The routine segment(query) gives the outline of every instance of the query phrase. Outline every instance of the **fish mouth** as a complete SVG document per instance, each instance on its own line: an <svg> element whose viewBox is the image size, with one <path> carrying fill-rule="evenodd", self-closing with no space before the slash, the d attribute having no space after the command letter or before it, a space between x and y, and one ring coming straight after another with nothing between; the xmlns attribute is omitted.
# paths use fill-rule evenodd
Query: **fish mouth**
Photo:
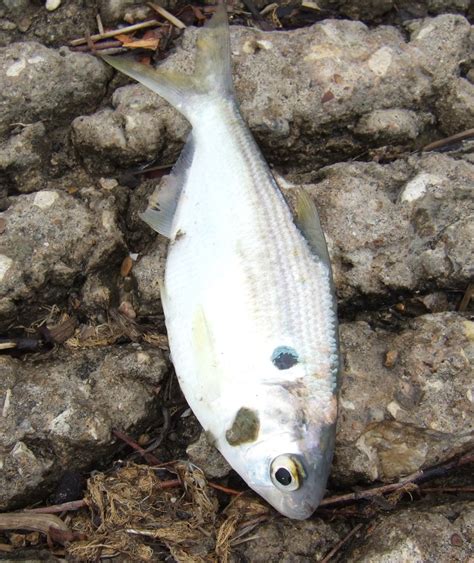
<svg viewBox="0 0 474 563"><path fill-rule="evenodd" d="M318 507L324 497L326 490L326 478L321 479L316 479L311 482L307 482L299 490L288 492L283 492L271 486L259 487L252 487L274 508L283 515L291 519L298 520L304 520L310 517Z"/></svg>
<svg viewBox="0 0 474 563"><path fill-rule="evenodd" d="M309 518L314 512L319 504L319 502L313 504L307 501L303 501L294 506L292 503L282 503L277 509L280 513L287 517L291 519L298 520L304 520Z"/></svg>
<svg viewBox="0 0 474 563"><path fill-rule="evenodd" d="M259 489L258 492L269 504L285 517L296 520L304 520L309 518L315 511L319 505L325 493L325 488L318 488L308 493L307 490L284 494L275 491L270 488Z"/></svg>

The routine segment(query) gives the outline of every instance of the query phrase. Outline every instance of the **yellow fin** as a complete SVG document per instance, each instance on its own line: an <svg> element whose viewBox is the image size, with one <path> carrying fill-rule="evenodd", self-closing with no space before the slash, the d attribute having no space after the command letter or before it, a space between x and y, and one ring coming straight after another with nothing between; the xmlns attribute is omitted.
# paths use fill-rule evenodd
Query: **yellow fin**
<svg viewBox="0 0 474 563"><path fill-rule="evenodd" d="M326 241L321 226L318 212L314 203L307 191L302 188L295 188L294 193L296 194L295 219L296 224L306 239L313 253L322 261L330 265L330 261Z"/></svg>
<svg viewBox="0 0 474 563"><path fill-rule="evenodd" d="M216 353L215 340L204 312L202 306L199 306L194 313L192 327L192 344L196 362L197 369L202 387L204 387L209 398L217 397L219 393L220 384L218 358Z"/></svg>

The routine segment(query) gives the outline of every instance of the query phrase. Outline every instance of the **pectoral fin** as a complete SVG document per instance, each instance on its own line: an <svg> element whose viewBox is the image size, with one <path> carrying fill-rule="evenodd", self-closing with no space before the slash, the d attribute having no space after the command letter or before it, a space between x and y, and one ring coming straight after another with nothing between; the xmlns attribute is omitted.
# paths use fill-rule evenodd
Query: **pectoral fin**
<svg viewBox="0 0 474 563"><path fill-rule="evenodd" d="M206 390L206 394L209 399L213 399L219 395L221 382L219 374L219 368L214 337L202 307L198 307L195 312L192 325L192 344L195 357L197 370L202 388Z"/></svg>
<svg viewBox="0 0 474 563"><path fill-rule="evenodd" d="M145 221L150 227L167 238L172 238L173 221L181 194L187 179L189 170L192 164L194 149L194 144L191 134L170 174L166 176L150 197L149 204L145 212L140 215L141 219Z"/></svg>

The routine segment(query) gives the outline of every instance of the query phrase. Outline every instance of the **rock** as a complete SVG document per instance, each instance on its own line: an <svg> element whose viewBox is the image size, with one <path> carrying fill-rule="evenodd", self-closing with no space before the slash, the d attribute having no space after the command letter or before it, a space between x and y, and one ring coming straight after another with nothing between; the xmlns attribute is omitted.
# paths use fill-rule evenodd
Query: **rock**
<svg viewBox="0 0 474 563"><path fill-rule="evenodd" d="M103 63L96 58L86 54L74 53L65 48L58 51L47 48L36 42L13 43L0 49L0 135L6 135L14 123L33 123L41 120L47 125L53 119L55 126L82 112L88 112L94 110L105 93L106 85L112 74L111 70Z"/></svg>
<svg viewBox="0 0 474 563"><path fill-rule="evenodd" d="M4 324L10 322L15 314L21 315L21 324L25 325L39 314L41 306L61 303L84 275L101 270L107 271L122 258L125 252L122 235L117 225L113 196L87 204L65 193L58 191L43 190L34 194L18 196L9 209L0 214L5 223L4 231L0 238L0 323Z"/></svg>
<svg viewBox="0 0 474 563"><path fill-rule="evenodd" d="M258 527L258 539L244 543L234 549L240 555L239 560L261 563L277 561L284 563L308 563L312 561L320 561L350 530L348 524L341 522L327 522L314 516L311 520L301 521L290 520L286 518L279 518Z"/></svg>
<svg viewBox="0 0 474 563"><path fill-rule="evenodd" d="M44 173L47 166L47 161L50 150L50 143L47 138L45 126L41 121L22 128L18 134L12 136L6 141L0 144L0 182L4 185L0 187L7 193L26 193L41 190L45 183Z"/></svg>
<svg viewBox="0 0 474 563"><path fill-rule="evenodd" d="M313 168L365 153L367 146L378 146L393 138L394 132L383 133L383 126L394 127L394 112L398 112L396 142L415 148L431 139L415 139L417 132L436 119L433 102L458 79L460 61L469 58L469 24L462 16L443 15L419 21L412 26L410 42L395 28L385 26L369 29L362 23L343 20L326 20L311 27L280 33L267 33L237 26L231 26L235 86L243 115L268 159L282 166ZM107 174L116 164L123 165L155 158L164 164L175 159L187 133L185 120L157 96L134 84L117 90L113 99L114 110L107 109L93 115L76 119L73 125L75 145L91 169ZM163 63L163 67L191 71L195 52L196 29L190 28L184 34L180 48ZM362 125L378 116L386 116L373 130Z"/></svg>
<svg viewBox="0 0 474 563"><path fill-rule="evenodd" d="M30 504L45 494L64 470L82 471L97 461L102 461L113 452L111 430L116 427L125 431L144 424L154 418L156 407L156 390L167 369L167 365L158 349L146 346L127 345L122 347L70 350L61 350L53 355L20 361L4 356L0 357L0 401L3 415L0 419L0 449L2 470L0 474L0 511L22 503Z"/></svg>
<svg viewBox="0 0 474 563"><path fill-rule="evenodd" d="M110 275L110 272L104 271L98 273L92 273L88 275L81 289L81 312L86 313L89 318L95 318L102 322L106 322L106 314L111 305L117 305L113 298L117 292L117 279Z"/></svg>
<svg viewBox="0 0 474 563"><path fill-rule="evenodd" d="M463 78L459 78L453 82L446 95L442 96L437 102L438 112L442 130L446 135L451 135L474 127L474 84Z"/></svg>
<svg viewBox="0 0 474 563"><path fill-rule="evenodd" d="M109 25L115 24L118 22L123 21L125 15L131 8L142 8L146 6L146 2L138 0L100 0L99 7L100 15L104 24ZM159 5L163 5L162 1Z"/></svg>
<svg viewBox="0 0 474 563"><path fill-rule="evenodd" d="M28 9L29 0L2 0L2 3L9 12L15 14L19 14L23 12Z"/></svg>
<svg viewBox="0 0 474 563"><path fill-rule="evenodd" d="M442 313L422 316L412 321L410 327L398 333L372 329L366 322L345 323L340 327L344 367L342 381L335 462L332 475L337 480L349 483L359 480L372 481L392 481L423 468L437 464L473 447L474 443L472 374L474 359L473 323L454 313ZM396 356L387 367L386 358L395 352Z"/></svg>
<svg viewBox="0 0 474 563"><path fill-rule="evenodd" d="M90 170L99 170L104 173L110 173L117 169L113 162L120 162L122 166L129 166L137 162L154 161L159 153L166 162L172 164L177 158L189 131L189 126L184 118L176 113L166 102L152 93L136 85L117 89L111 99L116 111L105 109L95 114L76 118L73 123L73 141L80 151ZM97 162L100 154L102 163ZM168 136L172 131L172 139Z"/></svg>
<svg viewBox="0 0 474 563"><path fill-rule="evenodd" d="M45 6L48 11L53 11L57 9L61 5L61 1L63 0L46 0L46 2Z"/></svg>
<svg viewBox="0 0 474 563"><path fill-rule="evenodd" d="M474 187L474 168L472 164L440 154L425 154L387 165L371 163L349 163L332 165L319 171L320 183L306 188L314 195L328 242L338 295L342 302L354 304L361 295L372 297L407 291L425 291L432 288L457 287L463 290L474 273L474 249L464 241L472 239L474 226L472 219L474 203L470 195Z"/></svg>
<svg viewBox="0 0 474 563"><path fill-rule="evenodd" d="M139 258L133 269L134 277L137 285L138 295L138 312L140 316L156 315L162 313L162 309L160 295L160 281L164 276L164 270L167 244L159 238L154 244L151 250Z"/></svg>
<svg viewBox="0 0 474 563"><path fill-rule="evenodd" d="M194 442L187 447L186 452L191 462L201 468L209 478L218 478L226 476L230 472L231 468L225 459L216 448L209 444L203 431L196 442Z"/></svg>
<svg viewBox="0 0 474 563"><path fill-rule="evenodd" d="M467 13L470 7L470 0L420 0L416 2L409 0L401 0L396 2L392 0L320 0L318 3L322 9L330 9L335 10L343 15L352 19L361 19L365 21L375 21L379 22L384 16L402 22L408 19L421 18L431 15L446 13Z"/></svg>
<svg viewBox="0 0 474 563"><path fill-rule="evenodd" d="M414 140L419 136L426 125L432 122L433 116L429 114L419 113L412 111L396 109L389 110L376 110L363 116L354 130L356 134L364 138L380 141L389 144L405 143L409 140Z"/></svg>
<svg viewBox="0 0 474 563"><path fill-rule="evenodd" d="M422 562L435 561L465 562L470 560L474 538L473 532L474 524L474 502L455 502L448 506L430 507L422 509L411 508L386 516L381 516L371 523L370 530L364 542L350 551L345 560L351 563L361 563L401 561L418 561Z"/></svg>

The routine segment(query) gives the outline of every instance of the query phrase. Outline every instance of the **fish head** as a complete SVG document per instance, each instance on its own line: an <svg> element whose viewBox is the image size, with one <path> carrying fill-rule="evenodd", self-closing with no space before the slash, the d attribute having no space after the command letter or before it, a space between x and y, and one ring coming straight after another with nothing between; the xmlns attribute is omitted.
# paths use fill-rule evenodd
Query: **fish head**
<svg viewBox="0 0 474 563"><path fill-rule="evenodd" d="M335 424L318 428L304 436L296 436L292 434L274 434L255 443L242 451L243 464L239 464L239 472L248 484L253 489L283 515L293 519L303 520L311 516L321 502L326 490L326 484L332 461L335 436Z"/></svg>

